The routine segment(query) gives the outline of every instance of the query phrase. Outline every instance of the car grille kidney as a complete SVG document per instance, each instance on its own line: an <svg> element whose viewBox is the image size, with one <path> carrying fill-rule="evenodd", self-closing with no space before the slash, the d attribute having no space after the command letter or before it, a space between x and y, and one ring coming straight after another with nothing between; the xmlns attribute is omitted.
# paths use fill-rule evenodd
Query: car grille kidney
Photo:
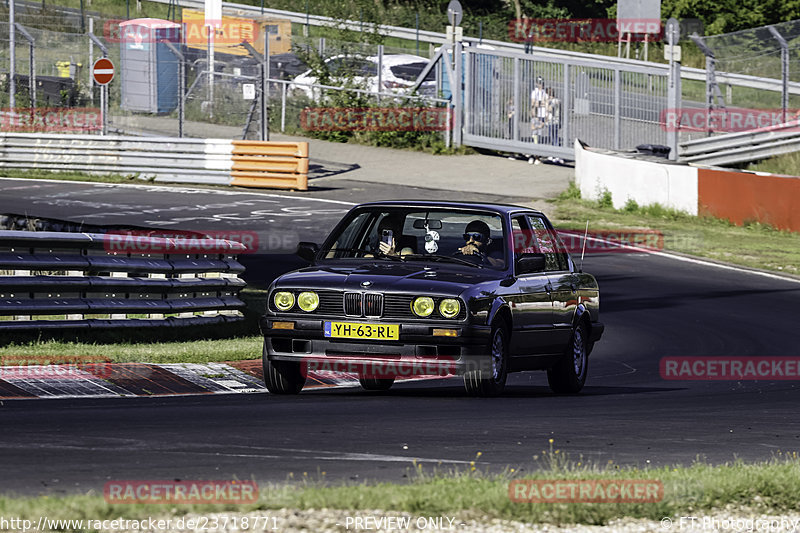
<svg viewBox="0 0 800 533"><path fill-rule="evenodd" d="M355 316L378 317L382 316L383 306L383 294L377 293L366 293L348 292L344 294L344 311L347 316Z"/></svg>

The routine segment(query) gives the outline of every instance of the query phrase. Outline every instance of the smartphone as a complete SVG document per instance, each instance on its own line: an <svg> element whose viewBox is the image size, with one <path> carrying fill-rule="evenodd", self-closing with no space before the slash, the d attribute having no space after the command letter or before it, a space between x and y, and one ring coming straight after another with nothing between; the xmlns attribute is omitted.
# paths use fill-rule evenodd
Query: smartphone
<svg viewBox="0 0 800 533"><path fill-rule="evenodd" d="M382 242L386 243L387 245L391 246L393 238L393 230L389 229L384 229L382 232Z"/></svg>

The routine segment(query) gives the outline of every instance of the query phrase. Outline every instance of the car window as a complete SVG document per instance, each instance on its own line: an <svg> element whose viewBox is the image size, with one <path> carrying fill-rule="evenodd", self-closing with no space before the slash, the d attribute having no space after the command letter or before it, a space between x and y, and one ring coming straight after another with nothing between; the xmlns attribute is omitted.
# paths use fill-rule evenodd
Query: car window
<svg viewBox="0 0 800 533"><path fill-rule="evenodd" d="M370 224L370 214L365 212L357 215L344 229L338 236L331 246L326 252L324 256L326 258L346 257L352 255L348 250L356 249L362 246L362 237L363 229Z"/></svg>
<svg viewBox="0 0 800 533"><path fill-rule="evenodd" d="M338 234L332 234L323 246L322 256L327 259L365 258L415 261L434 260L500 269L505 269L505 230L500 215L488 212L409 208L376 208L366 209L344 223ZM381 250L381 243L385 239L394 246L389 253ZM465 241L465 235L472 236Z"/></svg>
<svg viewBox="0 0 800 533"><path fill-rule="evenodd" d="M532 229L531 234L538 244L539 252L545 254L545 271L554 271L569 270L566 251L553 231L548 227L543 218L529 214L528 220Z"/></svg>
<svg viewBox="0 0 800 533"><path fill-rule="evenodd" d="M352 57L343 57L328 61L327 66L330 73L335 76L346 76L350 75L357 76L370 76L377 75L377 66L373 63L362 58Z"/></svg>
<svg viewBox="0 0 800 533"><path fill-rule="evenodd" d="M417 62L413 63L392 66L390 69L393 75L400 79L411 82L415 81L420 74L427 65L427 62Z"/></svg>
<svg viewBox="0 0 800 533"><path fill-rule="evenodd" d="M512 235L514 246L515 259L524 253L541 253L539 245L535 234L531 231L527 229L527 224L522 216L512 218Z"/></svg>

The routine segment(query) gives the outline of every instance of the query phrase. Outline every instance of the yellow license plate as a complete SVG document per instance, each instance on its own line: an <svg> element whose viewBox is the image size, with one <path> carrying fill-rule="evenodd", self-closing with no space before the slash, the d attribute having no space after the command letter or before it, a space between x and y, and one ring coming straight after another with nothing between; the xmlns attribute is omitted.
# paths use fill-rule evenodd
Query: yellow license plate
<svg viewBox="0 0 800 533"><path fill-rule="evenodd" d="M384 340L399 340L399 325L394 324L365 324L342 322L330 322L326 321L324 324L324 337Z"/></svg>

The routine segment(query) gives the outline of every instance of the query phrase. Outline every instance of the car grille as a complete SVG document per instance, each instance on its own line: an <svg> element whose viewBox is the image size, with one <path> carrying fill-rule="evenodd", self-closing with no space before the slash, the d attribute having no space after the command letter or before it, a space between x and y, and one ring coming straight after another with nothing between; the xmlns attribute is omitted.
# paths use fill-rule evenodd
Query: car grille
<svg viewBox="0 0 800 533"><path fill-rule="evenodd" d="M362 294L360 293L349 292L344 294L344 311L346 315L353 316L362 316Z"/></svg>
<svg viewBox="0 0 800 533"><path fill-rule="evenodd" d="M352 316L381 317L383 312L383 294L379 293L370 293L348 292L344 294L344 311L347 316Z"/></svg>

